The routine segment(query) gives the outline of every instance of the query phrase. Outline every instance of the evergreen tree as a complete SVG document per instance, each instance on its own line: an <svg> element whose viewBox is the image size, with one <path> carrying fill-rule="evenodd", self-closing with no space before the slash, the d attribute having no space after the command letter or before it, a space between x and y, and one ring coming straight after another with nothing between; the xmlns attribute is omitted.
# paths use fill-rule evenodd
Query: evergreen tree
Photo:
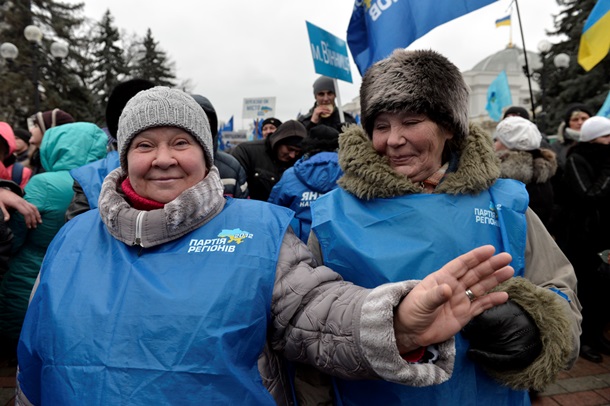
<svg viewBox="0 0 610 406"><path fill-rule="evenodd" d="M162 86L174 87L176 76L174 75L166 53L159 48L158 43L154 39L150 28L149 28L144 39L141 44L141 50L140 55L132 71L132 76L148 80L157 85Z"/></svg>
<svg viewBox="0 0 610 406"><path fill-rule="evenodd" d="M557 128L568 105L574 103L584 103L592 109L593 113L597 112L603 103L610 88L610 57L607 57L587 73L578 63L577 58L582 30L586 21L597 0L556 0L562 9L555 19L555 30L548 33L552 36L559 37L560 41L553 45L545 60L544 71L546 104L548 111L546 121L550 134ZM557 69L553 64L553 58L560 53L565 53L570 56L570 66L564 69ZM542 77L543 70L539 70L539 82Z"/></svg>
<svg viewBox="0 0 610 406"><path fill-rule="evenodd" d="M3 42L11 42L19 48L19 56L11 63L5 62L0 68L4 80L0 81L0 118L15 126L24 127L26 118L35 112L34 93L34 72L36 72L39 85L40 104L39 109L43 111L57 107L66 110L77 117L80 115L72 113L72 104L69 95L75 93L87 94L87 90L82 84L70 82L69 68L72 62L70 55L60 63L54 60L50 53L50 46L53 41L59 39L68 44L73 44L75 32L83 21L81 16L83 4L68 4L53 0L21 0L17 2L6 1L0 7L0 21L4 22L0 28ZM40 44L31 44L25 38L23 32L25 27L32 24L37 26L42 30L44 37ZM66 93L61 95L60 89L71 89Z"/></svg>
<svg viewBox="0 0 610 406"><path fill-rule="evenodd" d="M129 74L129 70L125 63L123 55L123 50L116 44L120 41L119 31L114 25L114 21L109 9L107 10L97 28L96 32L91 40L97 47L93 52L93 77L91 84L94 99L99 108L95 122L104 123L104 110L111 92L113 88Z"/></svg>

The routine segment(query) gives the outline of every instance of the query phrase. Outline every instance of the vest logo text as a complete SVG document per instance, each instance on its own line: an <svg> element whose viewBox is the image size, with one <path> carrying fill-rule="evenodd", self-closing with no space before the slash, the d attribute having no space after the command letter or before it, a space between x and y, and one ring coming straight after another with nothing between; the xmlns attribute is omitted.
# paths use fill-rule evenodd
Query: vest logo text
<svg viewBox="0 0 610 406"><path fill-rule="evenodd" d="M474 208L475 223L486 224L494 226L499 227L498 220L498 211L501 210L501 205L494 206L493 202L490 202L489 207L485 209L479 208Z"/></svg>
<svg viewBox="0 0 610 406"><path fill-rule="evenodd" d="M207 239L191 239L188 246L188 253L219 252L234 252L237 245L241 244L247 240L253 238L253 234L238 228L230 230L224 229L217 235L217 238Z"/></svg>

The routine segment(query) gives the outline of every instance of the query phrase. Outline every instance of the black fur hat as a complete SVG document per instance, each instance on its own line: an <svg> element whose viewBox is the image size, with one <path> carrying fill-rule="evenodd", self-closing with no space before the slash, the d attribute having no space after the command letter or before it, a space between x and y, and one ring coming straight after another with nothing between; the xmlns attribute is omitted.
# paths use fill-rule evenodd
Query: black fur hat
<svg viewBox="0 0 610 406"><path fill-rule="evenodd" d="M455 142L460 142L468 133L469 99L469 89L457 67L445 57L433 50L423 50L409 51L400 49L394 51L391 56L373 65L364 75L360 89L361 117L362 124L369 137L372 137L372 130L376 116L383 112L395 112L408 111L428 116L431 120L453 133Z"/></svg>

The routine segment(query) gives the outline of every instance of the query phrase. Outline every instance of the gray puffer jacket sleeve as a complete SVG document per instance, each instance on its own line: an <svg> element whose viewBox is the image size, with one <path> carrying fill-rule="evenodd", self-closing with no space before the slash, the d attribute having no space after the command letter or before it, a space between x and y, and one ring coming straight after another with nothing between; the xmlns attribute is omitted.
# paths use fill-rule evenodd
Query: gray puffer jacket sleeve
<svg viewBox="0 0 610 406"><path fill-rule="evenodd" d="M284 238L280 252L272 303L272 330L271 342L274 350L279 351L288 359L313 365L325 373L349 379L381 379L412 386L426 386L444 382L451 376L455 355L455 348L453 339L439 345L440 357L435 364L411 364L404 361L398 352L393 327L394 309L419 281L410 281L382 285L372 290L362 288L341 280L340 276L327 267L319 265L306 247L290 229Z"/></svg>

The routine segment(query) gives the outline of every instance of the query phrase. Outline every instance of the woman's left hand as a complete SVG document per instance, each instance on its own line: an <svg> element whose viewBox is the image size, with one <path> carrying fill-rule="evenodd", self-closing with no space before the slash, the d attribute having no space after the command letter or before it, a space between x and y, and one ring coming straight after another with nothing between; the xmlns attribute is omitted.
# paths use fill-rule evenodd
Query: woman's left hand
<svg viewBox="0 0 610 406"><path fill-rule="evenodd" d="M424 278L400 303L395 313L394 320L395 334L400 354L410 352L420 347L445 341L456 334L473 318L490 308L508 301L508 294L504 292L486 293L491 289L513 276L514 270L508 265L512 259L508 253L501 253L494 256L494 246L486 245L475 249L449 262L440 269Z"/></svg>

